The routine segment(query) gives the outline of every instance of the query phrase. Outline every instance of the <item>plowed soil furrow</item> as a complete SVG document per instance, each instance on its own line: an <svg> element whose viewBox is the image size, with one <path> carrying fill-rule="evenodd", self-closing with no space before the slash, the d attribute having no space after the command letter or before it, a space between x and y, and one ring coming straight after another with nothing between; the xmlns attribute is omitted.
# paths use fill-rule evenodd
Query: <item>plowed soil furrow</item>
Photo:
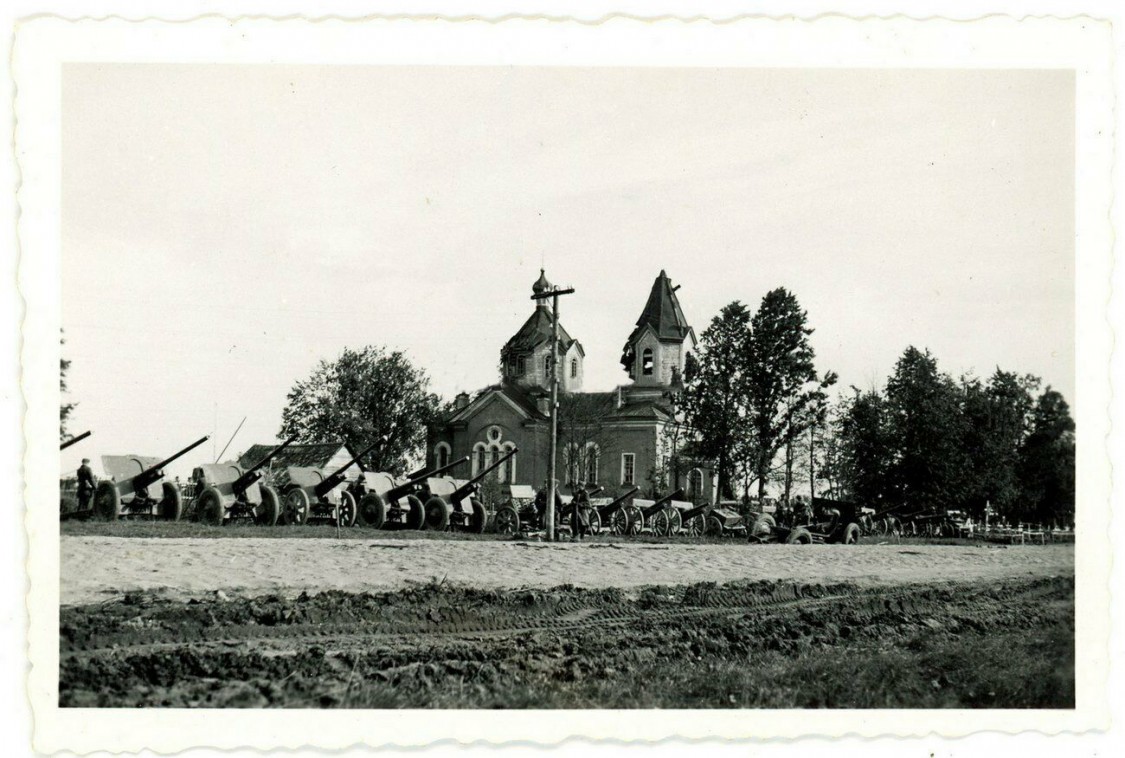
<svg viewBox="0 0 1125 758"><path fill-rule="evenodd" d="M654 610L631 610L623 608L582 607L572 603L566 607L575 609L562 616L540 618L453 622L438 622L427 625L392 625L357 622L349 624L328 624L316 626L254 626L242 625L223 628L219 635L196 634L189 640L150 642L131 638L107 640L98 644L62 650L63 657L87 657L97 655L125 655L171 649L183 646L219 646L262 641L283 641L287 642L401 639L416 639L437 636L445 637L469 635L508 636L540 631L560 632L626 625L643 620L652 623L667 623L686 619L726 615L750 615L787 607L818 608L852 598L856 594L841 594L825 597L803 598L773 598L767 602L737 605L728 600L709 606Z"/></svg>
<svg viewBox="0 0 1125 758"><path fill-rule="evenodd" d="M665 624L717 616L742 617L761 616L785 609L815 611L837 605L863 621L888 614L905 618L935 614L958 621L958 614L948 598L911 597L910 588L887 590L851 588L826 594L816 588L789 585L776 588L765 595L750 597L716 593L698 600L696 604L649 608L577 599L551 605L549 615L514 613L498 618L473 618L462 609L445 610L421 622L402 619L384 623L362 619L313 624L236 624L148 633L132 628L70 644L63 639L60 652L63 658L134 654L185 647L227 646L248 643L283 643L295 645L315 641L383 643L392 640L485 635L493 638L537 632L563 632L631 625L636 623ZM996 599L983 592L964 622L970 625L987 624L1011 606L1050 595L1052 586L1033 585ZM174 633L176 639L152 639Z"/></svg>
<svg viewBox="0 0 1125 758"><path fill-rule="evenodd" d="M297 597L213 598L186 602L141 592L118 602L60 609L60 706L159 707L567 707L894 707L1073 707L1073 579L1045 578L982 584L865 586L759 582L646 587L630 596L614 589L484 590L435 586L382 594L327 592Z"/></svg>

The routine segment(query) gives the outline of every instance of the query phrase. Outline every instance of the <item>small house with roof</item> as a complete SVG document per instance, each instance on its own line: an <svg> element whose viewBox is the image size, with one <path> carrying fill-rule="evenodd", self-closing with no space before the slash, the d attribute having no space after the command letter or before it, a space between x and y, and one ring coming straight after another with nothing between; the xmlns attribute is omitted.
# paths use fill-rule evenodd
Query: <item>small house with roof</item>
<svg viewBox="0 0 1125 758"><path fill-rule="evenodd" d="M696 337L683 312L670 279L663 270L656 279L633 330L626 339L621 361L630 381L609 391L587 392L583 390L585 352L582 344L559 323L560 365L557 474L560 486L601 485L608 496L623 493L638 485L646 495L682 486L694 501L713 500L713 475L705 461L685 467L670 464L676 454L673 406L675 395L682 390L681 378L688 353L696 347ZM435 468L464 455L470 458L471 473L477 473L516 447L519 452L496 471L500 483L543 486L547 478L550 428L550 356L553 327L552 311L545 300L537 300L531 315L501 349L501 380L476 392L458 394L451 412L428 430L427 465ZM548 291L551 286L543 271L532 287L534 295Z"/></svg>

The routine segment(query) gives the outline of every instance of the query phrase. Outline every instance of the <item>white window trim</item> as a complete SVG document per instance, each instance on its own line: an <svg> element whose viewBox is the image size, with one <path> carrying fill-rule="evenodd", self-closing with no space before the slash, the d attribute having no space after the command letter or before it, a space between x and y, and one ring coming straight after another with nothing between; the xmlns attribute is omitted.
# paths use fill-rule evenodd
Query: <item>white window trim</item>
<svg viewBox="0 0 1125 758"><path fill-rule="evenodd" d="M583 459L582 463L585 482L594 485L598 484L601 454L599 445L592 441L588 441L583 452ZM590 470L590 451L594 450L594 461L595 465L593 473Z"/></svg>
<svg viewBox="0 0 1125 758"><path fill-rule="evenodd" d="M688 481L689 495L696 498L704 496L704 478L702 468L693 468L688 473ZM694 476L698 476L699 488L697 492L692 486Z"/></svg>
<svg viewBox="0 0 1125 758"><path fill-rule="evenodd" d="M485 450L485 443L481 442L476 442L473 447L471 459L471 466L472 476L476 476L480 472L481 452Z"/></svg>
<svg viewBox="0 0 1125 758"><path fill-rule="evenodd" d="M439 467L450 462L451 462L451 446L447 443L443 441L437 443L434 448L435 464ZM442 453L444 450L444 457Z"/></svg>
<svg viewBox="0 0 1125 758"><path fill-rule="evenodd" d="M621 484L633 486L635 485L636 472L636 457L634 453L621 453ZM626 479L626 460L628 457L632 462L632 479L630 480Z"/></svg>
<svg viewBox="0 0 1125 758"><path fill-rule="evenodd" d="M516 461L518 454L511 456L503 467L506 471L507 478L500 481L510 484L515 484L516 468ZM505 442L501 451L506 455L516 448L513 442Z"/></svg>

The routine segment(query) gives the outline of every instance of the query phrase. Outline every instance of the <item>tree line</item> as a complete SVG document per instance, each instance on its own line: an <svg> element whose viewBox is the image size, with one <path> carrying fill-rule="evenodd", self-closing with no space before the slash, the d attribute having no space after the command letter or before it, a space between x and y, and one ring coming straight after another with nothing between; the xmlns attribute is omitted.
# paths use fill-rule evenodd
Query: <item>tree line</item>
<svg viewBox="0 0 1125 758"><path fill-rule="evenodd" d="M878 509L932 510L959 509L981 519L986 509L1011 522L1073 523L1075 446L1074 424L1063 396L1036 377L997 369L986 381L968 374L956 379L940 370L932 353L910 346L900 356L884 388L862 391L854 387L831 399L828 392L838 380L834 371L817 372L807 316L794 295L780 287L766 294L755 313L738 300L725 306L702 333L696 350L686 361L677 427L689 429L691 454L712 462L721 498L763 496L771 484L788 501L803 482L802 492L852 501Z"/></svg>

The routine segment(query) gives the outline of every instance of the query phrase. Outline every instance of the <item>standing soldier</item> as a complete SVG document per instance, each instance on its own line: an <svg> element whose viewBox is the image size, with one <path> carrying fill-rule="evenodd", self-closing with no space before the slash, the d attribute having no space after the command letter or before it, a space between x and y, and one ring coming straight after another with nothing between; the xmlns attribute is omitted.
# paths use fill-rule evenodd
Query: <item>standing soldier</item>
<svg viewBox="0 0 1125 758"><path fill-rule="evenodd" d="M88 458L83 458L80 466L77 471L78 489L78 505L79 511L87 511L95 489L96 483L94 475L89 465L90 461Z"/></svg>
<svg viewBox="0 0 1125 758"><path fill-rule="evenodd" d="M576 491L573 497L571 505L571 517L572 533L576 539L580 540L585 536L589 534L589 495L584 485L580 486Z"/></svg>

